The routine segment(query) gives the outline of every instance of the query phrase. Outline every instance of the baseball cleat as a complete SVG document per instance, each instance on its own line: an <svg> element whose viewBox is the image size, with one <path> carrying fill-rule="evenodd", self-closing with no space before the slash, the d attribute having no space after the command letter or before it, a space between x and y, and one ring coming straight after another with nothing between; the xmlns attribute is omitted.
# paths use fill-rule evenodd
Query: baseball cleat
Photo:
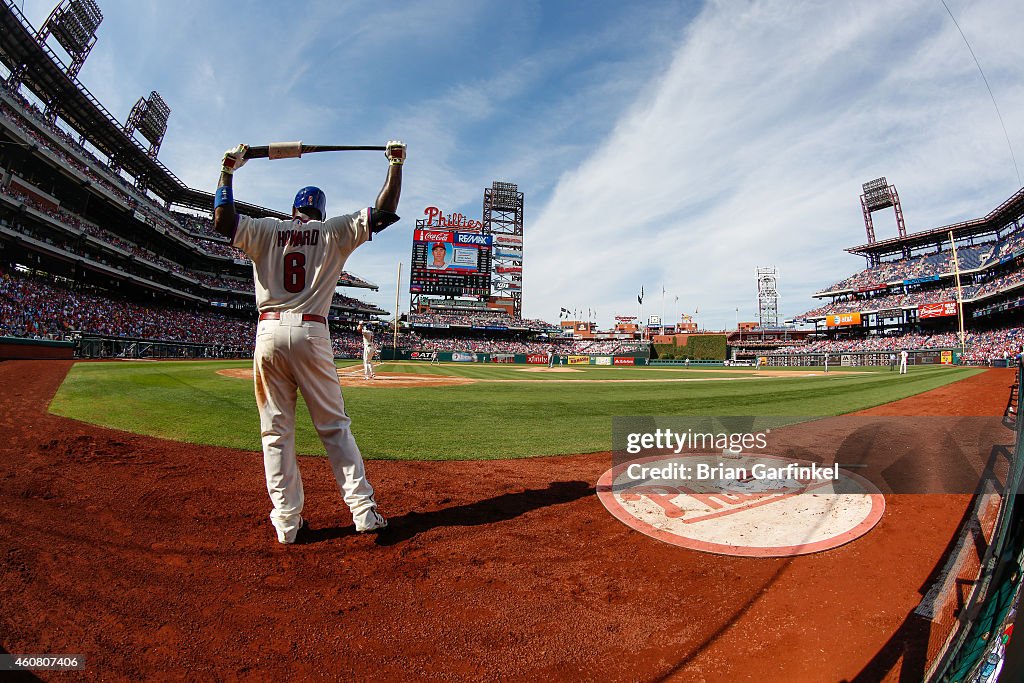
<svg viewBox="0 0 1024 683"><path fill-rule="evenodd" d="M278 542L282 544L303 544L308 538L310 530L308 523L304 518L290 541L287 536L278 531Z"/></svg>
<svg viewBox="0 0 1024 683"><path fill-rule="evenodd" d="M388 520L375 509L373 509L369 516L370 520L366 526L361 528L357 526L356 531L359 533L368 533L381 531L388 526Z"/></svg>

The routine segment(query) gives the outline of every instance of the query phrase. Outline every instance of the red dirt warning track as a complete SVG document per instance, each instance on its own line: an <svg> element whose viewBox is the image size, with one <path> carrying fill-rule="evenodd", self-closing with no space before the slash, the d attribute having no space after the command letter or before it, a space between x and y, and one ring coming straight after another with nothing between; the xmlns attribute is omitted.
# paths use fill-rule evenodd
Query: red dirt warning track
<svg viewBox="0 0 1024 683"><path fill-rule="evenodd" d="M302 458L313 544L293 547L278 546L265 515L269 512L260 454L180 444L98 428L47 414L46 408L71 362L0 362L0 424L5 434L0 492L0 645L10 653L84 653L89 679L231 679L344 678L360 680L465 680L526 679L834 681L899 677L899 653L921 639L905 627L969 502L969 495L888 495L886 516L868 536L829 552L788 559L756 559L716 556L670 546L634 532L606 513L592 486L609 464L608 454L486 462L368 462L368 469L393 529L383 538L355 536L325 460ZM1013 372L992 371L883 408L908 414L1002 414ZM40 671L44 681L66 676Z"/></svg>

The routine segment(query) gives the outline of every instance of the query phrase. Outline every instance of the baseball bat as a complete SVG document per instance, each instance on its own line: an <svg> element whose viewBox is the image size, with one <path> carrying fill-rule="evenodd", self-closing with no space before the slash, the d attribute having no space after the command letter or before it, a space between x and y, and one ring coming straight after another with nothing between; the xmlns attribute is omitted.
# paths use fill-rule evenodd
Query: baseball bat
<svg viewBox="0 0 1024 683"><path fill-rule="evenodd" d="M386 151L386 146L325 145L308 145L297 142L284 142L272 143L267 146L258 146L250 147L245 155L245 159L264 158L276 159L285 158L296 158L305 153L340 151Z"/></svg>

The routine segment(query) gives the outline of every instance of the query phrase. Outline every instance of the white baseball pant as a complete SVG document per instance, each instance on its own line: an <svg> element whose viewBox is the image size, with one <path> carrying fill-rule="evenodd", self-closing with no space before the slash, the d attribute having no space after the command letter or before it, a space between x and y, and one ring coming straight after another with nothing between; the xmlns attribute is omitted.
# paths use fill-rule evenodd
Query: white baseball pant
<svg viewBox="0 0 1024 683"><path fill-rule="evenodd" d="M303 485L295 453L295 424L296 390L300 390L318 434L327 452L329 462L344 499L352 513L357 530L373 523L375 506L374 491L366 476L362 457L351 431L351 421L344 411L344 402L333 357L332 345L327 327L320 322L292 322L267 320L259 322L254 355L255 394L260 417L266 481L273 508L270 517L278 533L279 541L292 541L301 524L304 501Z"/></svg>

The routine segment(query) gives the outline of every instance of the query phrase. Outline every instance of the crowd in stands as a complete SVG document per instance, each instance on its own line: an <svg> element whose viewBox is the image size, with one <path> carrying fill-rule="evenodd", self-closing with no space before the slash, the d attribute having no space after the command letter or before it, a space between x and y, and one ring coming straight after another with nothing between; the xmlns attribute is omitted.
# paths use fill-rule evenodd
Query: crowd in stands
<svg viewBox="0 0 1024 683"><path fill-rule="evenodd" d="M838 353L858 351L865 352L912 350L946 347L959 344L957 335L946 333L934 335L908 334L897 336L871 336L853 339L836 339L816 340L805 344L788 346L778 349L777 353L787 354L816 353Z"/></svg>
<svg viewBox="0 0 1024 683"><path fill-rule="evenodd" d="M839 297L828 303L810 310L800 316L802 318L812 318L832 314L862 311L872 311L916 307L923 304L957 300L957 291L955 285L936 288L890 294L874 297L861 297L850 295ZM1024 283L1024 270L1017 269L1006 272L977 284L963 284L961 288L964 301L969 301L990 295Z"/></svg>
<svg viewBox="0 0 1024 683"><path fill-rule="evenodd" d="M971 362L982 363L995 359L1004 358L1013 358L1024 350L1024 328L1009 328L984 332L972 333L967 334L967 344L964 359Z"/></svg>
<svg viewBox="0 0 1024 683"><path fill-rule="evenodd" d="M377 287L369 282L353 274L343 271L339 279L339 285L344 286L349 286L362 288L377 289Z"/></svg>
<svg viewBox="0 0 1024 683"><path fill-rule="evenodd" d="M823 293L857 290L863 288L952 273L955 269L951 250L948 249L937 253L916 256L906 259L884 262L859 272L825 289ZM1013 252L1024 245L1024 230L1008 236L998 242L969 246L957 246L957 256L961 272L985 267L997 262L999 258Z"/></svg>
<svg viewBox="0 0 1024 683"><path fill-rule="evenodd" d="M578 340L573 343L573 353L588 354L606 354L610 355L621 354L646 353L648 345L646 342L632 342L620 340Z"/></svg>
<svg viewBox="0 0 1024 683"><path fill-rule="evenodd" d="M332 299L332 306L334 306L371 312L373 314L382 314L385 312L377 306L346 295L341 294L336 292Z"/></svg>
<svg viewBox="0 0 1024 683"><path fill-rule="evenodd" d="M857 298L850 297L838 299L811 310L803 314L802 318L818 317L833 314L861 311L873 311L914 307L929 303L938 303L946 301L956 300L956 288L951 286L942 288L884 295L879 297ZM974 287L963 287L964 299L972 298L974 294Z"/></svg>
<svg viewBox="0 0 1024 683"><path fill-rule="evenodd" d="M119 299L106 293L72 289L47 278L0 271L0 336L10 336L61 340L73 338L74 333L81 333L130 338L216 345L251 351L257 321L210 311L206 312L176 308L154 304L141 304ZM332 332L338 336L335 341L337 350L343 349L354 355L361 355L362 345L361 336L332 325ZM206 274L196 273L206 279L214 277Z"/></svg>
<svg viewBox="0 0 1024 683"><path fill-rule="evenodd" d="M973 298L986 296L1020 284L1024 281L1024 270L1014 270L1002 274L974 287L971 296Z"/></svg>
<svg viewBox="0 0 1024 683"><path fill-rule="evenodd" d="M534 319L525 319L510 315L501 311L491 311L470 312L462 311L457 312L435 311L428 313L410 313L407 320L411 324L422 324L433 325L438 324L470 326L484 326L518 328L539 331L544 331L558 327L542 320Z"/></svg>
<svg viewBox="0 0 1024 683"><path fill-rule="evenodd" d="M914 333L895 336L870 336L861 338L816 340L805 344L781 348L773 353L786 354L872 352L893 352L932 349L956 349L960 347L959 334L947 332L932 335ZM1006 357L1013 358L1024 348L1024 328L1014 327L987 331L968 331L965 337L965 352L963 358L971 362L985 362Z"/></svg>
<svg viewBox="0 0 1024 683"><path fill-rule="evenodd" d="M0 186L0 193L26 205L36 211L99 240L139 259L162 267L170 271L199 281L211 287L226 288L233 291L252 292L252 279L244 279L218 274L187 270L181 265L113 234L60 208L54 208L10 187ZM20 231L71 253L79 254L106 265L111 265L108 259L100 253L93 253L71 238L57 238L38 234L23 225ZM377 307L347 296L335 294L333 305L363 310L380 311ZM236 253L227 255L234 257L242 252L226 245L217 245ZM355 276L349 276L358 281Z"/></svg>
<svg viewBox="0 0 1024 683"><path fill-rule="evenodd" d="M1024 230L1022 230L1007 236L998 243L998 247L991 259L997 260L1011 254L1020 249L1024 248Z"/></svg>
<svg viewBox="0 0 1024 683"><path fill-rule="evenodd" d="M238 348L252 347L257 322L211 312L201 312L151 304L145 305L115 298L100 292L77 291L57 284L45 278L2 272L0 276L0 335L48 339L72 339L75 332L130 338L208 344Z"/></svg>

